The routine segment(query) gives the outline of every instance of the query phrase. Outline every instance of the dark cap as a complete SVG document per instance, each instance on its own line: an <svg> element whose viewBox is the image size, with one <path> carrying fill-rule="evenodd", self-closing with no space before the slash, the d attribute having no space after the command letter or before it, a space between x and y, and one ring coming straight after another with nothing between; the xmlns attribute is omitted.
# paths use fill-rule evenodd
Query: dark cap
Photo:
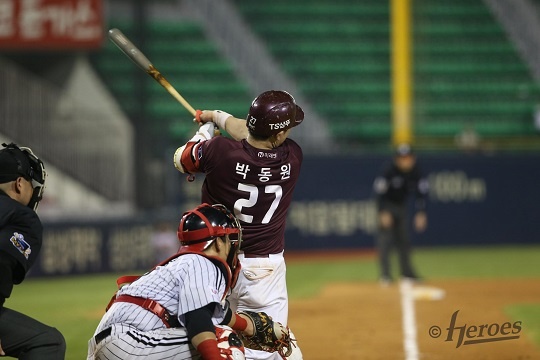
<svg viewBox="0 0 540 360"><path fill-rule="evenodd" d="M34 154L30 148L26 147L20 147L13 143L7 144L3 143L2 145L4 148L0 150L0 183L5 183L13 181L20 177L24 177L28 181L32 182L33 191L31 199L26 205L35 211L42 199L45 186L46 172L42 161ZM33 184L34 181L42 185L40 186Z"/></svg>
<svg viewBox="0 0 540 360"><path fill-rule="evenodd" d="M37 158L29 148L23 147L19 147L13 143L9 144L1 144L4 146L0 151L0 183L10 182L15 180L19 177L23 177L30 181L34 180L43 185L45 181L45 173L42 162Z"/></svg>
<svg viewBox="0 0 540 360"><path fill-rule="evenodd" d="M23 166L21 160L23 159L18 159L14 153L15 150L5 148L0 151L0 183L4 183L16 180L19 177L26 177L22 172L21 166Z"/></svg>
<svg viewBox="0 0 540 360"><path fill-rule="evenodd" d="M396 147L395 154L397 156L405 156L412 155L413 153L412 147L409 145L411 144L403 143L401 144L400 144Z"/></svg>
<svg viewBox="0 0 540 360"><path fill-rule="evenodd" d="M264 92L254 99L248 113L246 124L251 134L263 137L269 137L281 131L287 130L300 124L304 118L304 112L296 103L294 98L287 91L280 91L273 90Z"/></svg>

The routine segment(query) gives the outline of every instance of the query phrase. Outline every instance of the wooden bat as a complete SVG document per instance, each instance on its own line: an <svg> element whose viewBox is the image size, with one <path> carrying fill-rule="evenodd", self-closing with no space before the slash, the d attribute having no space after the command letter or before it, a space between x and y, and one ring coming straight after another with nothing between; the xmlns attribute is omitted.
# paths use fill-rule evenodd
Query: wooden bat
<svg viewBox="0 0 540 360"><path fill-rule="evenodd" d="M164 77L152 64L146 56L117 28L109 29L109 37L112 42L127 56L136 64L153 78L169 92L176 100L182 104L184 108L190 112L197 120L201 110L195 110Z"/></svg>

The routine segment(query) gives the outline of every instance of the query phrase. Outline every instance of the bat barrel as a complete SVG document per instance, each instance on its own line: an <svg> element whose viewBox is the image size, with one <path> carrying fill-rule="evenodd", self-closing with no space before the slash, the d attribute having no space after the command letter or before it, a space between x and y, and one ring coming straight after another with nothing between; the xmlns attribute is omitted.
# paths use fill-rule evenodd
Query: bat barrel
<svg viewBox="0 0 540 360"><path fill-rule="evenodd" d="M142 69L145 71L148 71L152 65L148 58L118 29L114 28L109 31L109 38L119 49Z"/></svg>
<svg viewBox="0 0 540 360"><path fill-rule="evenodd" d="M109 29L109 37L112 42L127 56L137 65L146 72L165 88L168 92L188 110L193 116L197 116L197 112L178 92L151 63L147 57L117 28Z"/></svg>

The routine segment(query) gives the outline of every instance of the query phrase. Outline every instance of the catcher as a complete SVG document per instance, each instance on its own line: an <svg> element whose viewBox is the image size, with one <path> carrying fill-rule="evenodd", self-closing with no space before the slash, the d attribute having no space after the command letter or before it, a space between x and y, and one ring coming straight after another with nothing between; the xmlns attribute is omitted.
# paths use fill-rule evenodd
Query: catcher
<svg viewBox="0 0 540 360"><path fill-rule="evenodd" d="M264 313L247 312L233 313L228 306L226 298L235 282L239 271L238 253L242 240L242 231L236 218L222 205L203 204L183 214L178 229L178 237L181 244L179 252L142 276L122 276L117 281L119 289L112 299L93 337L89 340L88 359L167 359L244 360L244 345L271 351L278 351L286 356L289 351L290 338L288 329L275 322Z"/></svg>

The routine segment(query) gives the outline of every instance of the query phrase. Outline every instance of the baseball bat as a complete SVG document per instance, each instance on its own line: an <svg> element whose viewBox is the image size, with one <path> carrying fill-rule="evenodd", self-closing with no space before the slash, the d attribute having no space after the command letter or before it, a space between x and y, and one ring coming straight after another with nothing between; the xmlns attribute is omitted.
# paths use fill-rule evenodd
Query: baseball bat
<svg viewBox="0 0 540 360"><path fill-rule="evenodd" d="M170 93L176 100L182 104L184 108L190 112L192 116L198 118L200 111L196 111L184 98L165 78L152 64L146 56L117 28L109 29L109 38L116 46L138 66L152 77Z"/></svg>

